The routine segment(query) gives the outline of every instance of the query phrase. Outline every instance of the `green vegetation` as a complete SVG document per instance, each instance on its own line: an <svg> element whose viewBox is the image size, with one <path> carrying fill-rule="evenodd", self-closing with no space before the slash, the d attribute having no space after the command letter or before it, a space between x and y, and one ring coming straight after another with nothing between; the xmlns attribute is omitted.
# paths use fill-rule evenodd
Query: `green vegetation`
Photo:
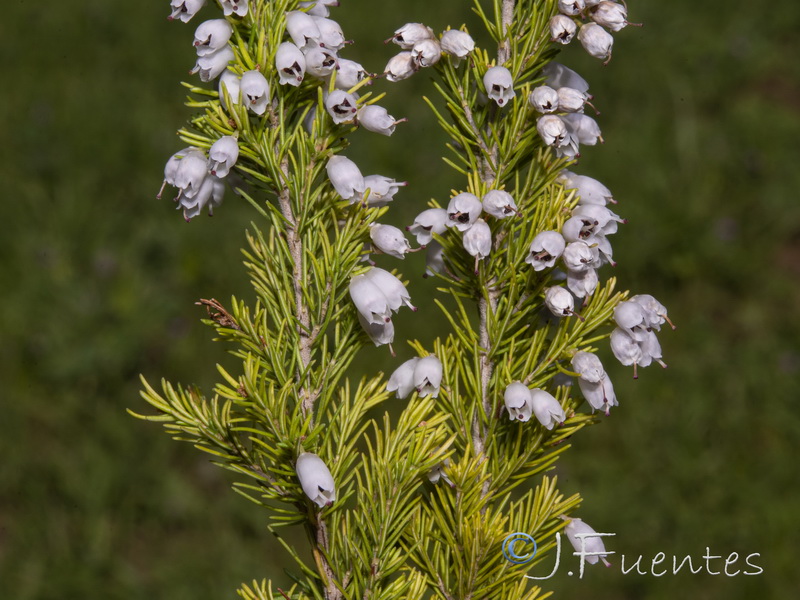
<svg viewBox="0 0 800 600"><path fill-rule="evenodd" d="M154 201L164 162L181 145L174 134L188 114L179 80L194 62L190 26L166 22L167 2L127 3L88 0L48 5L27 1L7 3L0 31L6 85L0 99L0 137L4 142L0 290L0 403L0 597L17 599L230 598L240 582L276 574L286 555L268 536L262 511L230 491L227 475L189 447L173 443L155 427L129 418L124 409L146 410L138 395L138 374L208 386L216 377L215 363L230 364L223 345L210 343L197 298L250 297L239 251L253 210L230 194L215 217L184 222L168 200ZM620 287L653 294L666 304L679 329L661 337L669 369L648 368L635 383L626 369L607 360L621 405L608 420L582 433L557 467L561 489L585 497L579 514L599 530L618 533L609 548L628 555L728 553L762 553L763 576L621 576L618 569L590 568L582 581L560 574L555 597L636 598L787 598L796 588L793 538L800 525L793 454L800 441L795 385L800 378L800 325L795 308L800 302L800 178L794 165L800 128L800 81L795 28L800 9L788 1L765 12L751 2L630 2L630 17L646 26L617 34L614 57L607 68L570 46L562 59L590 80L607 144L587 149L575 171L599 178L615 192L619 212L631 221L613 239ZM435 96L424 72L406 83L379 85L392 114L412 119L389 140L360 137L349 154L370 172L386 172L411 181L389 211L390 222L407 225L430 196L442 196L457 176L440 161L441 137L419 93ZM385 2L345 0L335 16L356 43L349 55L378 71L392 52L378 43L405 21L424 20L436 28L474 22L466 0ZM428 342L441 315L426 295L436 283L419 279L409 287L421 313L397 318L398 330ZM407 274L423 272L422 256L408 258ZM365 370L389 369L387 361L364 364Z"/></svg>

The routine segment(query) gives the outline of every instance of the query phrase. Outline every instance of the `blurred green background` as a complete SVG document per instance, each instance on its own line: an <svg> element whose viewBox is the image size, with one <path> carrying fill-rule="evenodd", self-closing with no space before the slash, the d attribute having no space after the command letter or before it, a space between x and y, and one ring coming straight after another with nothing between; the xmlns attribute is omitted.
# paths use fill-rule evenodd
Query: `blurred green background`
<svg viewBox="0 0 800 600"><path fill-rule="evenodd" d="M191 24L167 23L168 1L123 3L94 0L54 3L19 0L4 3L0 42L5 86L0 94L0 138L3 142L0 253L0 598L12 600L169 598L173 600L231 598L241 581L279 575L286 556L272 544L260 509L230 491L228 477L190 447L171 442L157 426L133 420L124 409L147 410L138 396L138 374L212 386L216 363L232 364L223 347L211 343L195 299L250 294L238 251L253 211L230 195L216 216L185 224L169 200L155 201L164 161L182 145L173 134L189 115L179 81L193 64L192 32L202 20L217 16L209 4ZM599 178L616 193L619 212L631 221L612 239L619 264L614 271L623 288L654 294L666 304L679 330L661 334L668 369L648 368L637 382L606 353L621 405L610 418L580 435L557 469L563 490L585 495L580 515L599 530L618 534L607 546L626 555L718 555L760 553L761 576L689 575L646 577L594 567L582 581L563 572L551 585L560 597L736 599L793 597L800 583L794 563L800 527L797 458L800 445L797 387L800 382L800 179L797 168L800 133L799 5L786 0L770 3L768 10L744 0L716 3L631 1L630 18L646 25L617 33L614 57L607 68L570 46L560 58L590 80L607 144L587 149L575 171ZM443 198L460 180L439 161L442 140L418 94L432 92L424 72L399 85L377 84L393 114L412 118L389 139L357 131L350 154L366 172L379 172L412 182L397 198L387 220L407 225L429 197ZM344 54L380 71L393 50L379 43L405 22L423 20L436 29L474 22L467 0L380 2L345 0L334 15L357 43ZM439 318L428 296L435 284L423 281L421 255L402 264L421 313L398 318L398 331L427 340ZM387 353L364 353L365 369L393 368Z"/></svg>

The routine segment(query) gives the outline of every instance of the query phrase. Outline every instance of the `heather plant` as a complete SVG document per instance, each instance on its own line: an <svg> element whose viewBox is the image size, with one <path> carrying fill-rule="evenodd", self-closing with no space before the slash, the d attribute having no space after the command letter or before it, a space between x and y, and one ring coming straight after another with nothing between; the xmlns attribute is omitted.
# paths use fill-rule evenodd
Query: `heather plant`
<svg viewBox="0 0 800 600"><path fill-rule="evenodd" d="M197 1L172 0L170 18L189 23L211 16L195 30L197 62L191 72L212 87L187 84L194 116L179 134L186 147L167 161L163 185L178 189L174 201L187 221L219 208L226 194L251 205L255 220L247 235L246 262L256 301L201 299L217 339L229 344L242 363L235 373L219 367L220 381L210 395L192 386L144 383L143 397L159 414L142 417L160 423L177 439L191 443L237 477L233 489L264 508L271 530L286 548L294 585L284 591L265 578L239 589L242 598L475 598L539 598L544 591L524 575L531 566L508 560L506 540L513 532L526 532L537 541L534 565L554 549L556 532L594 531L573 515L581 497L560 494L557 479L546 474L569 446L566 440L618 404L613 385L595 352L608 338L615 357L635 370L663 360L656 333L667 320L666 309L651 296L617 291L614 278L601 278L600 270L615 263L609 238L624 220L607 207L616 201L603 183L570 170L584 147L603 142L599 124L584 111L592 106L587 81L554 60L558 47L576 37L591 56L610 61L614 33L628 24L625 6L614 2L531 0L477 0L472 4L490 48L481 47L462 23L438 33L423 23L402 23L388 39L399 51L378 74L346 58L348 39L331 14L338 2L282 0ZM459 190L425 190L435 198L407 228L419 246L413 249L402 230L380 221L406 185L422 189L424 181L397 182L392 173L365 175L346 154L355 128L390 137L405 119L390 115L373 89L383 78L395 85L428 69L440 97L425 100L449 139L443 160L462 177ZM391 319L403 307L416 312L413 286L390 263L417 249L426 251L427 274L440 281L438 307L424 305L415 318L434 319L438 310L449 324L449 333L428 347L410 340L417 356L398 365L388 379L381 372L353 381L350 366L376 352L391 352L403 335ZM304 528L310 550L295 547L281 535L289 525ZM594 561L605 560L602 539L593 537Z"/></svg>

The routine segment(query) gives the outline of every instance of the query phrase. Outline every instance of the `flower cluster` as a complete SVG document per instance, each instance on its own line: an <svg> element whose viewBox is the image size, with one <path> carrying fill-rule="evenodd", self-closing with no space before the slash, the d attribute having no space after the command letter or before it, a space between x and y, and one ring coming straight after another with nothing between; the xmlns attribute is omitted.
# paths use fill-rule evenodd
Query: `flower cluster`
<svg viewBox="0 0 800 600"><path fill-rule="evenodd" d="M630 300L619 303L614 311L614 320L618 327L611 334L611 349L617 359L624 365L634 367L634 378L638 377L637 368L649 366L654 360L666 369L667 365L662 360L661 346L655 333L666 321L675 329L668 317L666 308L651 295L634 295Z"/></svg>
<svg viewBox="0 0 800 600"><path fill-rule="evenodd" d="M456 64L474 50L476 44L469 34L464 31L448 29L438 39L430 27L420 23L407 23L397 30L391 38L387 39L385 43L393 42L403 50L390 59L384 71L387 80L395 82L408 78L422 68L432 66L439 62L443 54L449 55Z"/></svg>
<svg viewBox="0 0 800 600"><path fill-rule="evenodd" d="M558 0L558 6L559 14L552 17L549 23L552 41L562 44L569 44L577 32L578 39L584 48L591 56L603 60L605 65L610 61L614 39L609 32L616 32L628 25L638 25L627 21L627 8L624 3L605 0Z"/></svg>
<svg viewBox="0 0 800 600"><path fill-rule="evenodd" d="M552 430L555 425L562 424L567 418L565 412L556 398L549 393L539 388L531 389L521 382L513 382L506 387L504 394L504 401L511 420L527 422L533 414L541 424L548 430Z"/></svg>
<svg viewBox="0 0 800 600"><path fill-rule="evenodd" d="M414 390L421 396L427 396L438 397L443 374L443 367L441 361L433 354L421 358L415 357L405 362L396 369L390 377L386 387L387 391L396 392L396 398L406 399Z"/></svg>
<svg viewBox="0 0 800 600"><path fill-rule="evenodd" d="M390 344L390 349L394 336L394 327L391 320L391 315L404 305L416 312L417 308L412 305L405 285L395 276L387 271L373 266L363 274L354 276L351 280L349 286L349 294L358 312L358 317L362 326L376 346Z"/></svg>

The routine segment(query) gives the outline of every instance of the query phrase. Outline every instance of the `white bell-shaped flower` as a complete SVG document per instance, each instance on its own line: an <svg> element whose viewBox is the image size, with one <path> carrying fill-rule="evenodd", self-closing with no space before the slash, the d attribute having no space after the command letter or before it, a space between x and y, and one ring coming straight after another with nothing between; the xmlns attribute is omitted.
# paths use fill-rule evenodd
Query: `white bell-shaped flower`
<svg viewBox="0 0 800 600"><path fill-rule="evenodd" d="M636 302L630 301L622 301L614 309L613 316L614 320L619 327L630 332L637 327L646 327L644 308Z"/></svg>
<svg viewBox="0 0 800 600"><path fill-rule="evenodd" d="M591 247L583 241L577 241L567 244L562 256L564 264L569 271L576 272L581 272L598 267L599 253L596 248Z"/></svg>
<svg viewBox="0 0 800 600"><path fill-rule="evenodd" d="M448 216L447 227L454 227L463 232L469 229L478 219L482 211L482 205L481 200L471 193L464 192L457 195L450 200L447 210Z"/></svg>
<svg viewBox="0 0 800 600"><path fill-rule="evenodd" d="M226 45L218 51L203 56L199 56L195 65L190 72L192 74L199 74L200 81L207 82L212 81L221 75L226 69L229 63L235 59L235 55L233 50L230 45Z"/></svg>
<svg viewBox="0 0 800 600"><path fill-rule="evenodd" d="M475 257L475 272L478 273L478 262L491 254L492 242L491 229L483 219L479 218L468 230L464 232L462 243L464 247L471 256Z"/></svg>
<svg viewBox="0 0 800 600"><path fill-rule="evenodd" d="M586 115L579 113L570 113L561 116L568 131L580 144L589 145L595 145L598 141L603 142L601 131L596 121L592 118Z"/></svg>
<svg viewBox="0 0 800 600"><path fill-rule="evenodd" d="M328 6L339 6L339 0L315 0L313 1L303 1L299 2L299 8L309 8L306 12L310 15L315 16L328 17L330 13Z"/></svg>
<svg viewBox="0 0 800 600"><path fill-rule="evenodd" d="M385 270L374 267L364 274L385 296L389 307L394 312L398 311L401 306L405 305L416 312L417 308L411 304L409 295L405 286L396 276Z"/></svg>
<svg viewBox="0 0 800 600"><path fill-rule="evenodd" d="M321 508L331 505L336 499L335 484L330 471L320 457L313 453L303 452L298 456L295 467L298 479L305 494L316 504Z"/></svg>
<svg viewBox="0 0 800 600"><path fill-rule="evenodd" d="M394 196L399 190L399 188L407 185L407 182L399 182L394 179L380 175L369 175L364 178L365 186L369 191L366 201L369 206L378 207L384 206L393 200Z"/></svg>
<svg viewBox="0 0 800 600"><path fill-rule="evenodd" d="M168 18L170 20L178 19L185 23L191 20L196 13L202 8L206 0L171 0L170 4L172 11Z"/></svg>
<svg viewBox="0 0 800 600"><path fill-rule="evenodd" d="M400 365L392 374L389 379L386 386L387 391L392 392L396 392L396 397L400 399L405 399L415 390L415 382L414 378L416 365L420 362L420 358L415 357Z"/></svg>
<svg viewBox="0 0 800 600"><path fill-rule="evenodd" d="M240 17L246 16L248 12L248 0L219 0L225 16L229 16L233 14Z"/></svg>
<svg viewBox="0 0 800 600"><path fill-rule="evenodd" d="M475 43L472 37L464 31L450 29L442 33L440 44L443 51L450 55L460 59L464 58L475 49Z"/></svg>
<svg viewBox="0 0 800 600"><path fill-rule="evenodd" d="M416 217L413 224L406 228L412 235L416 236L417 242L420 246L425 246L431 243L433 239L433 234L441 235L446 231L448 220L447 210L440 208L432 208L424 211Z"/></svg>
<svg viewBox="0 0 800 600"><path fill-rule="evenodd" d="M563 87L570 87L583 92L588 92L589 88L589 84L578 73L562 64L554 62L550 62L544 67L542 71L546 78L545 84L556 89Z"/></svg>
<svg viewBox="0 0 800 600"><path fill-rule="evenodd" d="M642 359L642 350L638 342L627 331L617 327L612 332L610 338L610 345L613 353L623 366L637 365Z"/></svg>
<svg viewBox="0 0 800 600"><path fill-rule="evenodd" d="M552 314L559 317L562 317L576 314L574 310L574 297L568 290L561 286L553 286L545 289L545 304Z"/></svg>
<svg viewBox="0 0 800 600"><path fill-rule="evenodd" d="M388 323L391 319L391 311L387 297L380 288L367 277L365 273L353 277L350 282L349 287L349 293L358 311L366 321L367 323L376 324Z"/></svg>
<svg viewBox="0 0 800 600"><path fill-rule="evenodd" d="M283 42L277 49L275 58L276 68L278 72L280 85L289 85L297 87L303 80L306 68L306 62L305 57L301 50L292 42Z"/></svg>
<svg viewBox="0 0 800 600"><path fill-rule="evenodd" d="M194 45L198 56L205 56L223 48L229 41L233 33L233 29L226 19L215 19L203 22L196 30L194 37Z"/></svg>
<svg viewBox="0 0 800 600"><path fill-rule="evenodd" d="M391 351L391 345L394 338L394 325L392 321L377 323L371 323L360 313L358 313L358 318L361 325L376 347L384 345L389 345ZM394 354L392 349L392 356Z"/></svg>
<svg viewBox="0 0 800 600"><path fill-rule="evenodd" d="M508 192L501 190L492 190L483 196L482 203L483 211L492 216L499 219L503 219L513 214L517 214L517 206L512 196Z"/></svg>
<svg viewBox="0 0 800 600"><path fill-rule="evenodd" d="M440 387L443 375L443 367L441 362L435 355L431 355L419 359L414 368L414 386L419 396L423 397L427 396L438 397Z"/></svg>
<svg viewBox="0 0 800 600"><path fill-rule="evenodd" d="M600 559L607 568L611 565L606 558L607 553L601 536L591 527L578 518L570 518L563 515L561 518L568 521L564 531L575 551L585 560L590 564L596 564Z"/></svg>
<svg viewBox="0 0 800 600"><path fill-rule="evenodd" d="M335 87L338 89L348 90L355 86L369 76L367 72L361 64L351 60L339 58L338 63L338 68L336 72Z"/></svg>
<svg viewBox="0 0 800 600"><path fill-rule="evenodd" d="M410 50L419 42L426 39L434 39L434 33L432 29L420 23L407 23L396 31L392 37L385 41L384 43L393 42L405 50Z"/></svg>
<svg viewBox="0 0 800 600"><path fill-rule="evenodd" d="M667 364L662 361L662 353L661 346L655 333L649 330L644 332L644 339L638 343L642 351L642 358L638 365L644 367L651 365L651 361L655 361L663 368L667 368ZM637 377L636 369L634 369L634 377Z"/></svg>
<svg viewBox="0 0 800 600"><path fill-rule="evenodd" d="M551 37L551 41L563 44L568 44L573 38L577 31L577 26L574 20L568 16L561 14L552 16L549 23Z"/></svg>
<svg viewBox="0 0 800 600"><path fill-rule="evenodd" d="M604 235L611 235L617 232L618 228L618 224L628 222L606 207L598 204L581 204L574 209L572 214L591 220L593 222L594 228Z"/></svg>
<svg viewBox="0 0 800 600"><path fill-rule="evenodd" d="M613 32L619 31L626 26L630 24L627 20L627 8L622 4L611 1L602 1L597 3L596 7L591 11L591 19L598 24Z"/></svg>
<svg viewBox="0 0 800 600"><path fill-rule="evenodd" d="M527 422L531 417L533 410L531 392L529 388L521 382L516 381L509 384L504 391L504 403L509 415L509 419L515 421Z"/></svg>
<svg viewBox="0 0 800 600"><path fill-rule="evenodd" d="M319 30L320 34L319 42L326 48L333 51L337 51L344 47L346 40L341 27L336 21L324 17L316 16L311 16Z"/></svg>
<svg viewBox="0 0 800 600"><path fill-rule="evenodd" d="M578 16L585 8L585 4L584 0L558 0L557 6L560 13L571 16Z"/></svg>
<svg viewBox="0 0 800 600"><path fill-rule="evenodd" d="M578 112L583 113L585 105L589 99L589 95L576 89L567 87L557 89L558 103L559 110L566 112Z"/></svg>
<svg viewBox="0 0 800 600"><path fill-rule="evenodd" d="M616 203L610 190L597 180L587 176L576 174L564 169L556 180L567 189L575 189L579 200L579 204L583 205L590 204L605 205L608 203Z"/></svg>
<svg viewBox="0 0 800 600"><path fill-rule="evenodd" d="M566 281L568 289L577 297L582 299L592 295L599 284L599 279L595 268L590 268L583 271L568 271Z"/></svg>
<svg viewBox="0 0 800 600"><path fill-rule="evenodd" d="M441 480L444 480L451 488L455 487L455 483L447 476L445 469L449 463L449 458L436 466L428 472L427 477L431 483L436 484Z"/></svg>
<svg viewBox="0 0 800 600"><path fill-rule="evenodd" d="M208 170L211 174L221 178L227 176L230 170L238 160L239 152L238 140L233 136L222 136L213 144L209 150L208 163Z"/></svg>
<svg viewBox="0 0 800 600"><path fill-rule="evenodd" d="M594 353L580 351L575 353L571 360L571 364L574 371L578 374L581 379L591 383L597 383L607 375L601 361Z"/></svg>
<svg viewBox="0 0 800 600"><path fill-rule="evenodd" d="M411 250L410 244L403 234L401 230L391 225L373 223L370 227L370 237L375 247L383 253L400 259L404 259L406 253Z"/></svg>
<svg viewBox="0 0 800 600"><path fill-rule="evenodd" d="M366 187L364 178L357 166L354 162L341 155L335 155L327 162L326 169L330 181L337 193L344 199L352 203L358 201L363 197Z"/></svg>
<svg viewBox="0 0 800 600"><path fill-rule="evenodd" d="M218 178L212 175L207 175L201 183L197 192L191 196L182 193L179 196L179 208L183 208L183 213L184 219L188 222L207 208L209 216L213 216L213 209L219 206L222 202L224 194L224 183Z"/></svg>
<svg viewBox="0 0 800 600"><path fill-rule="evenodd" d="M551 430L557 425L562 424L567 418L565 412L555 397L540 388L535 388L530 391L531 397L531 404L533 412L537 419L546 429Z"/></svg>
<svg viewBox="0 0 800 600"><path fill-rule="evenodd" d="M327 97L325 101L326 110L336 124L340 124L350 122L354 119L358 109L356 96L335 88Z"/></svg>
<svg viewBox="0 0 800 600"><path fill-rule="evenodd" d="M223 90L227 93L232 103L235 105L239 104L241 99L241 94L240 90L241 86L241 79L237 74L229 69L226 69L220 77L219 84L219 96L222 107L227 110L228 108Z"/></svg>
<svg viewBox="0 0 800 600"><path fill-rule="evenodd" d="M419 70L419 66L415 60L413 54L409 51L401 52L390 59L384 71L387 80L391 82L401 81L410 77Z"/></svg>
<svg viewBox="0 0 800 600"><path fill-rule="evenodd" d="M544 231L536 235L530 246L529 253L524 262L532 265L535 271L541 271L547 268L553 267L555 263L562 255L566 247L566 243L563 237L559 232L553 231Z"/></svg>
<svg viewBox="0 0 800 600"><path fill-rule="evenodd" d="M314 47L305 51L306 69L307 73L317 78L324 79L330 76L337 67L338 61L336 54L322 47Z"/></svg>
<svg viewBox="0 0 800 600"><path fill-rule="evenodd" d="M602 0L584 0L585 6L586 8L590 8L595 6L599 4Z"/></svg>
<svg viewBox="0 0 800 600"><path fill-rule="evenodd" d="M435 64L440 60L442 53L442 49L440 44L435 38L418 41L411 50L412 58L419 67L429 67Z"/></svg>
<svg viewBox="0 0 800 600"><path fill-rule="evenodd" d="M444 255L444 249L442 245L435 241L431 241L427 246L426 255L426 273L422 276L426 278L434 275L436 273L440 273L445 270Z"/></svg>
<svg viewBox="0 0 800 600"><path fill-rule="evenodd" d="M207 157L196 148L189 152L178 162L174 177L174 185L181 190L179 198L185 196L192 197L197 194L207 174Z"/></svg>
<svg viewBox="0 0 800 600"><path fill-rule="evenodd" d="M568 133L565 123L559 115L547 114L540 117L537 121L537 130L540 136L546 145L551 146L558 147L563 145Z"/></svg>
<svg viewBox="0 0 800 600"><path fill-rule="evenodd" d="M577 36L585 50L592 56L599 59L603 60L606 65L610 60L614 41L613 36L606 31L599 25L595 23L589 23L583 25L580 29Z"/></svg>
<svg viewBox="0 0 800 600"><path fill-rule="evenodd" d="M398 120L391 116L385 108L372 104L361 106L358 112L357 119L359 125L370 131L387 136L393 135L397 123L404 121L404 119Z"/></svg>
<svg viewBox="0 0 800 600"><path fill-rule="evenodd" d="M197 155L202 159L206 158L200 149L192 147L188 147L181 150L170 157L165 165L164 174L164 179L161 187L155 198L161 199L164 190L167 185L177 187L176 179L180 163L184 157L192 153Z"/></svg>
<svg viewBox="0 0 800 600"><path fill-rule="evenodd" d="M652 295L646 294L631 296L630 301L635 302L641 306L644 310L647 326L660 332L660 327L666 322L670 324L671 328L675 330L676 326L669 320L666 307L655 299Z"/></svg>
<svg viewBox="0 0 800 600"><path fill-rule="evenodd" d="M570 243L578 241L585 241L588 243L592 243L586 240L591 237L593 223L584 219L579 216L573 216L565 222L561 229L561 233L565 240Z"/></svg>
<svg viewBox="0 0 800 600"><path fill-rule="evenodd" d="M552 113L559 109L559 99L558 92L554 89L546 85L542 85L533 89L529 97L529 101L532 107L538 112L544 114Z"/></svg>
<svg viewBox="0 0 800 600"><path fill-rule="evenodd" d="M572 359L572 367L579 376L578 383L585 398L592 408L596 410L603 410L608 415L610 407L618 405L612 383L606 374L601 362L594 354L585 352L577 352Z"/></svg>
<svg viewBox="0 0 800 600"><path fill-rule="evenodd" d="M495 66L488 69L483 78L484 87L489 98L495 101L500 108L505 105L516 96L513 86L513 79L511 73L507 68L500 66Z"/></svg>
<svg viewBox="0 0 800 600"><path fill-rule="evenodd" d="M314 18L310 15L301 11L291 11L286 13L286 30L295 45L300 49L305 51L318 46L321 42L322 35Z"/></svg>
<svg viewBox="0 0 800 600"><path fill-rule="evenodd" d="M240 87L243 101L250 111L258 115L263 115L266 111L269 102L270 90L268 81L260 71L256 70L252 70L243 72Z"/></svg>

